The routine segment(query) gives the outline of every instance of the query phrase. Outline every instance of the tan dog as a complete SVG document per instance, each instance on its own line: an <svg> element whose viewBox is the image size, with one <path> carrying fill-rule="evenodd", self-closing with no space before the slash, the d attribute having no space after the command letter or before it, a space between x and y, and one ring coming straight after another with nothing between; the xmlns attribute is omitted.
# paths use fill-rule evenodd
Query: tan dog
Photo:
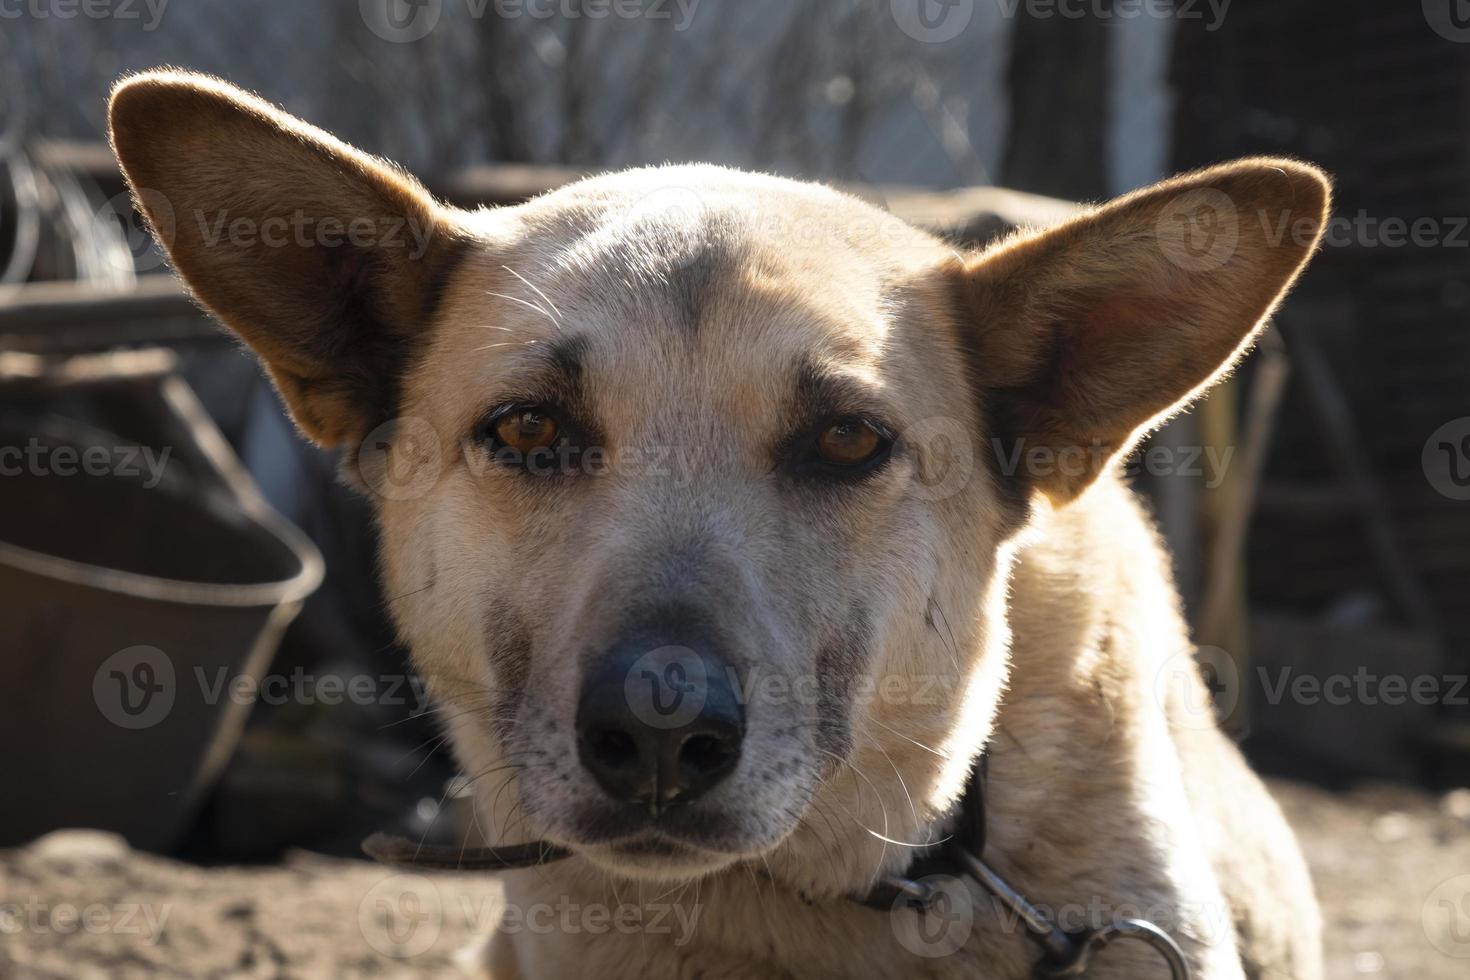
<svg viewBox="0 0 1470 980"><path fill-rule="evenodd" d="M503 841L549 840L575 852L570 860L508 877L513 908L671 903L689 930L595 926L501 929L489 954L495 977L1029 977L1038 949L973 886L968 914L933 945L912 911L876 912L846 901L944 837L975 758L989 752L989 861L1023 893L1071 928L1120 916L1150 916L1176 936L1199 979L1319 977L1319 921L1305 867L1282 816L1230 743L1200 713L1202 682L1168 683L1191 652L1165 555L1115 465L1150 427L1192 399L1238 359L1313 251L1327 211L1328 184L1316 169L1286 160L1246 160L1160 183L1059 226L967 256L857 200L822 187L701 166L647 170L591 179L517 207L465 214L438 204L407 176L234 88L200 76L165 71L125 79L112 95L112 143L141 205L194 293L258 352L300 428L318 444L343 448L379 501L385 578L400 629L445 713L488 834ZM1089 975L1132 980L1168 975L1152 949L1118 944Z"/></svg>

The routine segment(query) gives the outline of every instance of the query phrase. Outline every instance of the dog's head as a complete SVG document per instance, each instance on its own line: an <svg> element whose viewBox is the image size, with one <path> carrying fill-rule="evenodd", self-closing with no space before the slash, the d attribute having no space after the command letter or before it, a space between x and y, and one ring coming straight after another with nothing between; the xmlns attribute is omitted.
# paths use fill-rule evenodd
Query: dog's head
<svg viewBox="0 0 1470 980"><path fill-rule="evenodd" d="M701 874L800 839L811 817L904 840L955 798L990 727L1005 678L1004 547L1034 508L1070 504L1153 423L1192 397L1234 361L1308 257L1324 217L1326 185L1316 170L1286 161L1245 161L1147 189L1053 229L967 256L853 198L819 187L703 166L648 170L588 180L517 207L468 214L439 205L405 175L230 87L199 77L166 72L126 79L113 94L112 141L140 204L195 294L258 352L301 430L321 445L341 447L379 506L390 606L444 710L487 812L521 817L502 833L559 841L618 873L672 877Z"/></svg>

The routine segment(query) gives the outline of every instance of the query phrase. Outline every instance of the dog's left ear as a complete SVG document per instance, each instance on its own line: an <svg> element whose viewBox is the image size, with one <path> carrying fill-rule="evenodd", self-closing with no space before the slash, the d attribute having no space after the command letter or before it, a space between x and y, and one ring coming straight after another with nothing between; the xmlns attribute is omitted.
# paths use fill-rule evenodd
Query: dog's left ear
<svg viewBox="0 0 1470 980"><path fill-rule="evenodd" d="M1330 185L1322 171L1290 160L1250 159L1186 175L1139 191L1055 228L1005 242L953 267L965 338L998 456L1016 465L1015 479L1062 505L1080 495L1117 454L1127 452L1146 431L1186 405L1229 368L1249 346L1318 244L1328 214Z"/></svg>
<svg viewBox="0 0 1470 980"><path fill-rule="evenodd" d="M355 446L365 433L394 416L399 383L422 346L441 285L462 244L452 215L407 175L244 91L207 76L165 69L128 77L115 87L110 104L110 140L138 204L179 273L202 302L257 352L296 421L308 436L323 446Z"/></svg>

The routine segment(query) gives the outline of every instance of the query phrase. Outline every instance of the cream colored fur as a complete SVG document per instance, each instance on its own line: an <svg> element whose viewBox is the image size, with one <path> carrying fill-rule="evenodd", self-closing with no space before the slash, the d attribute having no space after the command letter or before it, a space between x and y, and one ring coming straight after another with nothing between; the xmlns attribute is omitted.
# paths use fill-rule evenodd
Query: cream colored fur
<svg viewBox="0 0 1470 980"><path fill-rule="evenodd" d="M505 930L492 940L488 963L495 978L843 977L1026 978L1039 951L978 892L967 938L947 957L913 951L914 912L871 912L846 901L942 837L975 756L990 752L989 861L1033 901L1069 916L1152 916L1179 938L1200 980L1320 977L1318 916L1303 861L1278 809L1227 739L1197 711L1206 695L1197 676L1173 684L1191 650L1163 548L1115 470L1143 432L1203 390L1241 355L1315 247L1327 206L1324 178L1294 161L1247 160L1146 190L1051 231L1027 234L969 256L858 201L822 187L706 167L652 169L592 179L515 208L466 214L436 204L408 178L221 82L168 71L125 80L113 96L113 144L139 198L196 295L261 353L304 431L343 448L379 504L386 590L399 625L444 712L491 841L553 840L576 851L572 860L507 877L512 906L675 903L697 923L689 934ZM570 722L584 663L632 605L654 597L695 603L716 623L748 674L829 693L863 681L889 693L826 705L752 687L740 767L707 800L729 823L720 844L647 860L583 837L598 790L579 768ZM609 472L538 483L491 463L476 445L477 424L494 405L523 396L540 349L565 348L575 338L578 394L612 456ZM782 476L776 448L791 426L804 366L879 407L900 437L893 459L866 483L838 490ZM227 210L261 219L295 210L321 216L405 217L433 233L422 254L208 243L189 229L194 216ZM1099 980L1165 977L1153 951L1119 944L1090 973ZM1219 255L1199 255L1190 222L1223 204L1233 238ZM997 468L995 439L1078 461L1078 466ZM364 452L380 443L412 480L396 485Z"/></svg>

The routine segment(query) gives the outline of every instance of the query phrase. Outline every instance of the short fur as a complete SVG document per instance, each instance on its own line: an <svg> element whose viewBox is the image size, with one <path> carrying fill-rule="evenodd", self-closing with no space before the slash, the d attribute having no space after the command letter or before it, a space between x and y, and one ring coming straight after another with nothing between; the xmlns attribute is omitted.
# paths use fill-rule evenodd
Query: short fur
<svg viewBox="0 0 1470 980"><path fill-rule="evenodd" d="M385 441L388 464L358 465L379 504L385 582L399 626L444 713L491 839L556 841L576 852L570 861L508 877L512 904L600 903L650 890L700 910L693 940L645 933L497 934L488 957L494 977L1027 977L1038 951L988 903L952 956L919 957L899 940L914 913L866 911L844 899L910 864L916 845L941 839L975 757L989 750L989 860L1037 904L1154 916L1182 942L1199 979L1320 977L1319 919L1304 863L1280 812L1229 742L1196 708L1207 696L1197 675L1167 684L1192 651L1163 550L1115 465L1149 428L1190 401L1241 357L1315 248L1327 211L1328 183L1315 168L1289 160L1245 160L1178 178L969 256L857 200L821 187L698 165L592 178L517 207L464 214L439 205L400 172L219 81L170 70L125 78L112 95L112 146L176 266L200 300L258 351L304 433L328 447ZM579 766L571 722L580 680L612 640L648 617L685 617L718 638L749 692L740 767L651 851L628 847L597 786ZM481 436L487 412L511 402L557 403L606 456L599 467L536 478L489 460ZM209 242L202 233L222 212L260 222L275 215L406 220L431 233L423 250ZM899 435L891 462L863 481L838 485L796 476L782 461L800 432L842 413L880 418ZM1097 961L1093 978L1164 977L1155 953L1120 944ZM1202 258L1195 223L1207 219L1226 244Z"/></svg>

